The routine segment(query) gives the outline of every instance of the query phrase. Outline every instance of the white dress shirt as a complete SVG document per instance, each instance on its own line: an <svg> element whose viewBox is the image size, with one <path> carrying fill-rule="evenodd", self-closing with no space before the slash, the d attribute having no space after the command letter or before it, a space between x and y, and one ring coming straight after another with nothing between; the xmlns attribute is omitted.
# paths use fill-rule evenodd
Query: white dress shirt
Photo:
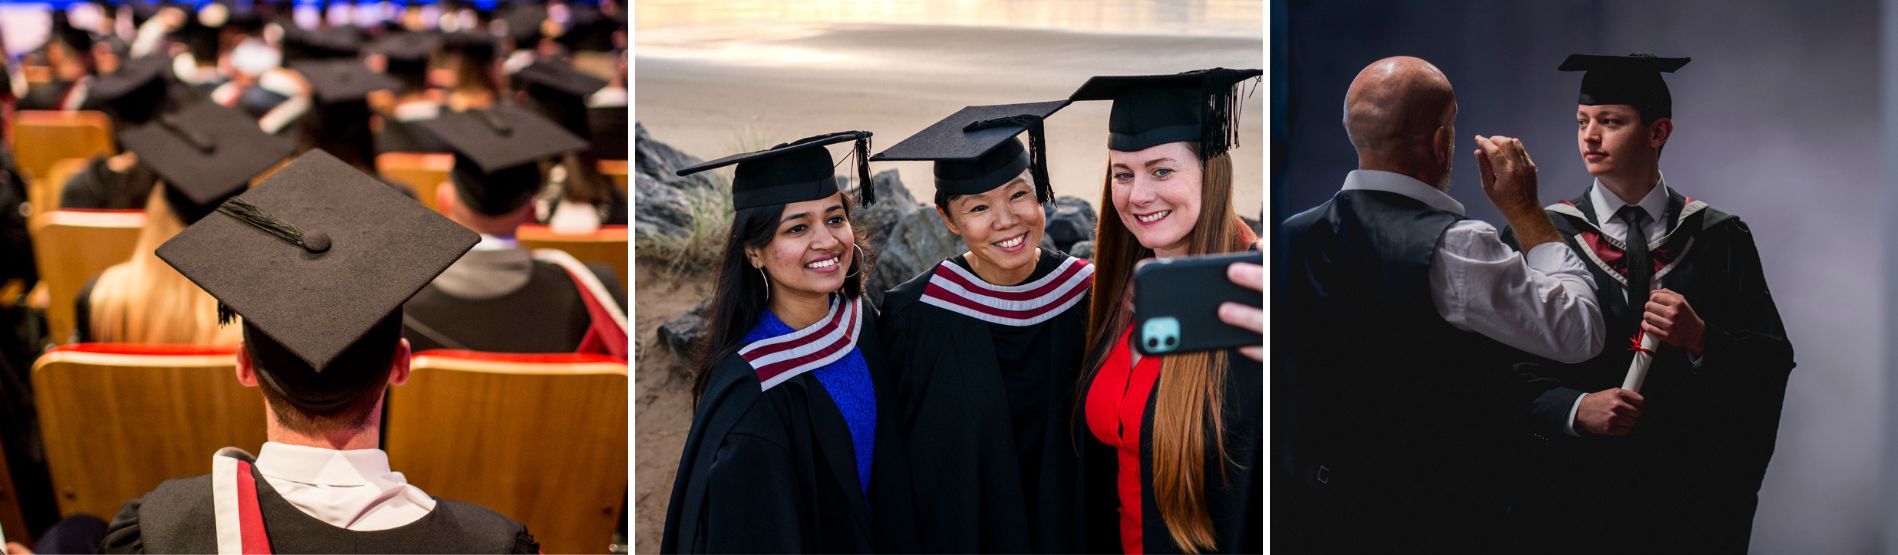
<svg viewBox="0 0 1898 555"><path fill-rule="evenodd" d="M1474 332L1525 352L1564 363L1579 363L1595 357L1603 349L1605 331L1591 275L1576 254L1563 242L1546 243L1532 248L1526 257L1503 242L1497 229L1482 220L1465 219L1452 224L1439 239L1429 273L1433 302L1444 320L1457 329ZM1466 214L1463 205L1442 191L1406 175L1374 170L1355 170L1347 176L1342 190L1375 190L1404 195L1434 208L1460 215ZM1567 427L1571 435L1580 397L1570 410Z"/></svg>
<svg viewBox="0 0 1898 555"><path fill-rule="evenodd" d="M403 474L390 470L386 453L380 449L335 450L266 441L255 460L256 469L284 499L304 513L332 525L355 531L387 530L410 524L428 514L436 506L436 500L407 482Z"/></svg>
<svg viewBox="0 0 1898 555"><path fill-rule="evenodd" d="M1625 244L1628 233L1628 225L1615 215L1623 207L1629 205L1617 195L1607 190L1596 179L1588 192L1593 205L1598 226L1604 235ZM1641 229L1650 243L1650 251L1657 246L1666 232L1668 223L1665 219L1667 200L1669 196L1663 176L1649 192L1634 205L1648 216ZM1689 353L1688 358L1693 368L1701 368L1702 357ZM1657 281L1650 285L1651 289L1660 289L1664 284ZM1629 291L1621 287L1622 296L1626 299Z"/></svg>

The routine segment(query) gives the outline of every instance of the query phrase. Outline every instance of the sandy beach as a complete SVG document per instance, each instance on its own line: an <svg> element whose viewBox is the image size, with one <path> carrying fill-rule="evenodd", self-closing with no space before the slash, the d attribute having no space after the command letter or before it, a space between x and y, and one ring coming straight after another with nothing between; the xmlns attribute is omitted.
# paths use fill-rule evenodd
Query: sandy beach
<svg viewBox="0 0 1898 555"><path fill-rule="evenodd" d="M740 25L643 31L634 38L635 117L658 139L704 159L826 132L857 128L875 133L873 148L886 147L967 105L1016 103L1063 99L1093 75L1171 73L1210 66L1264 68L1261 39L1074 32L1014 28L869 24L790 24L765 27ZM1058 113L1047 122L1051 178L1057 193L1098 201L1105 173L1108 102L1079 102ZM1234 153L1237 184L1235 202L1247 215L1258 215L1263 196L1263 103L1266 93L1261 89L1245 101L1241 145ZM873 171L896 167L917 199L932 196L928 162L873 163Z"/></svg>
<svg viewBox="0 0 1898 555"><path fill-rule="evenodd" d="M1172 36L1151 33L1099 32L1115 19L1090 20L1090 33L1024 26L922 25L864 21L756 24L722 22L648 28L643 11L633 54L635 117L656 139L705 160L811 135L849 129L875 132L873 150L884 148L965 106L1064 99L1092 75L1169 73L1216 66L1263 68L1262 36L1234 36L1227 26L1217 32ZM704 276L669 276L652 269L656 263L636 262L635 457L635 552L656 553L678 458L691 418L690 381L677 359L657 346L655 331L659 325L691 308L705 293ZM1099 206L1106 164L1107 102L1080 102L1047 121L1051 178L1058 194L1080 196ZM1260 215L1263 195L1263 89L1245 100L1241 146L1234 151L1236 204L1243 215ZM872 171L896 168L916 199L933 197L930 164L926 163L872 163ZM848 149L836 146L832 151L841 164Z"/></svg>

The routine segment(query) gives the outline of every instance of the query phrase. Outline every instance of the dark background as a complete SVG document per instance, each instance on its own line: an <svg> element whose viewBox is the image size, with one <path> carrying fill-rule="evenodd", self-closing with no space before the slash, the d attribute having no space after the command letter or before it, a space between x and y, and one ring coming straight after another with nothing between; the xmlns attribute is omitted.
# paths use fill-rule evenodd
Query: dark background
<svg viewBox="0 0 1898 555"><path fill-rule="evenodd" d="M1880 101L1880 2L1669 1L1552 2L1279 1L1273 4L1274 99L1272 217L1277 222L1330 198L1357 161L1341 125L1343 96L1355 73L1382 56L1409 55L1428 59L1448 75L1460 101L1452 194L1476 217L1500 226L1504 223L1477 183L1473 134L1521 137L1539 168L1541 198L1545 204L1579 195L1591 181L1579 159L1573 120L1580 74L1554 71L1569 53L1627 54L1634 51L1694 59L1667 79L1673 94L1676 130L1660 162L1669 187L1741 217L1752 227L1798 362L1790 380L1776 453L1762 489L1751 549L1759 553L1860 553L1877 551L1882 540L1886 387L1885 264L1887 223Z"/></svg>

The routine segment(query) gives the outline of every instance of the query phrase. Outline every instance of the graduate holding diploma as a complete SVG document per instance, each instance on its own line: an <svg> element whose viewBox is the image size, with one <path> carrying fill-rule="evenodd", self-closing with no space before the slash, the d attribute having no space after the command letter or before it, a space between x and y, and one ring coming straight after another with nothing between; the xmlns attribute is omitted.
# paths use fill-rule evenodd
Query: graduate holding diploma
<svg viewBox="0 0 1898 555"><path fill-rule="evenodd" d="M1611 56L1569 55L1558 70L1583 72L1575 117L1578 150L1593 181L1575 197L1545 208L1566 242L1586 259L1607 328L1604 350L1590 361L1546 370L1552 376L1583 388L1622 386L1641 392L1612 391L1615 400L1591 393L1578 403L1579 418L1632 398L1642 398L1640 424L1622 437L1605 437L1592 428L1551 443L1537 472L1523 538L1564 537L1560 545L1540 541L1519 547L1590 552L1609 547L1619 552L1746 552L1759 490L1774 444L1793 353L1765 280L1750 228L1740 219L1674 188L1684 182L1717 193L1719 187L1664 179L1658 161L1675 128L1670 92L1662 76L1684 67L1690 59L1647 55ZM1566 531L1616 529L1612 536L1584 537ZM1528 233L1515 232L1528 244Z"/></svg>

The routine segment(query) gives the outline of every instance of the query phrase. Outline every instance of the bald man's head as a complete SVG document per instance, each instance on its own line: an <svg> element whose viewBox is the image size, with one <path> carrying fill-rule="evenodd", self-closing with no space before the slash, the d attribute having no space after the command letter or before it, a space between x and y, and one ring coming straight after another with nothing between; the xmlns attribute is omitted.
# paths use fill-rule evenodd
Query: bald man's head
<svg viewBox="0 0 1898 555"><path fill-rule="evenodd" d="M1428 183L1447 181L1456 104L1454 92L1447 77L1433 65L1419 58L1401 56L1382 59L1364 68L1351 83L1345 99L1344 124L1351 141L1359 152L1361 166L1386 166L1366 169L1384 169L1412 175Z"/></svg>

